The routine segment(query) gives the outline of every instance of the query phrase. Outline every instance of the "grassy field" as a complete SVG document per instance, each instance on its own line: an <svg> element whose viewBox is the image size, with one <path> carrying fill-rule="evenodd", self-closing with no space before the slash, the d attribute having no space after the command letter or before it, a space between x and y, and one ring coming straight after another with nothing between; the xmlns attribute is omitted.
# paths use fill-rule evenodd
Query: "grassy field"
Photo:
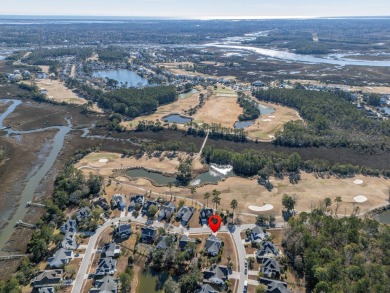
<svg viewBox="0 0 390 293"><path fill-rule="evenodd" d="M71 104L82 105L87 103L87 100L78 96L73 92L69 89L65 87L65 85L61 82L57 80L54 80L44 79L42 80L37 80L36 83L39 88L42 88L47 90L47 94L48 98L53 100L57 102L65 102Z"/></svg>

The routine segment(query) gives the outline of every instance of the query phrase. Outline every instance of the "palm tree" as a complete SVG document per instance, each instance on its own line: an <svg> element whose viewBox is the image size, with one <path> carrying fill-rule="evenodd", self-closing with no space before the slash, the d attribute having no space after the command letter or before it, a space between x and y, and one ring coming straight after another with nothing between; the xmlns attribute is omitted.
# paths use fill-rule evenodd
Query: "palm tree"
<svg viewBox="0 0 390 293"><path fill-rule="evenodd" d="M171 202L172 200L172 186L173 186L172 182L168 182L168 186L170 190L170 197L171 195L170 200Z"/></svg>
<svg viewBox="0 0 390 293"><path fill-rule="evenodd" d="M212 193L213 193L213 197L212 202L215 203L215 209L217 209L218 205L219 203L220 205L221 198L220 196L221 192L214 189Z"/></svg>
<svg viewBox="0 0 390 293"><path fill-rule="evenodd" d="M203 197L204 197L204 198L206 201L206 208L208 205L208 200L210 196L210 193L208 192L206 192Z"/></svg>
<svg viewBox="0 0 390 293"><path fill-rule="evenodd" d="M233 211L232 222L234 218L234 212L238 205L238 201L235 199L233 199L230 204L231 209L232 208Z"/></svg>
<svg viewBox="0 0 390 293"><path fill-rule="evenodd" d="M191 186L190 190L191 192L192 206L193 204L193 196L196 192L196 187L195 186Z"/></svg>

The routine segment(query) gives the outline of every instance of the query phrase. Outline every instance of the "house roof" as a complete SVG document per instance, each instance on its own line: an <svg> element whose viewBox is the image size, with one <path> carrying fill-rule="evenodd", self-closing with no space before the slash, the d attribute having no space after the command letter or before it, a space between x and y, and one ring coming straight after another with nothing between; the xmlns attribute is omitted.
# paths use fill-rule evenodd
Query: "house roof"
<svg viewBox="0 0 390 293"><path fill-rule="evenodd" d="M292 293L292 291L291 290L287 288L287 283L275 280L262 277L260 279L260 283L266 285L267 287L267 292L274 293Z"/></svg>
<svg viewBox="0 0 390 293"><path fill-rule="evenodd" d="M205 285L202 285L200 289L195 292L199 293L216 293L220 292L216 290L208 284L203 284Z"/></svg>
<svg viewBox="0 0 390 293"><path fill-rule="evenodd" d="M95 288L90 289L89 293L113 293L117 292L118 288L118 284L117 280L110 276L105 276L104 278L97 280L96 280L94 284Z"/></svg>
<svg viewBox="0 0 390 293"><path fill-rule="evenodd" d="M160 221L167 217L172 216L176 208L175 204L173 203L167 203L167 204L161 207L159 212L158 215L158 220Z"/></svg>
<svg viewBox="0 0 390 293"><path fill-rule="evenodd" d="M117 227L116 226L115 233L120 233L120 234L124 233L131 234L133 232L131 226L131 224L122 224Z"/></svg>
<svg viewBox="0 0 390 293"><path fill-rule="evenodd" d="M104 198L100 198L93 203L95 207L97 206L101 207L105 211L109 209L110 207L106 199Z"/></svg>
<svg viewBox="0 0 390 293"><path fill-rule="evenodd" d="M182 221L187 222L189 221L193 214L194 209L193 207L183 206L179 209L179 210L177 214L176 213L176 217Z"/></svg>
<svg viewBox="0 0 390 293"><path fill-rule="evenodd" d="M271 242L269 241L267 241L262 243L260 248L258 249L256 253L257 257L261 257L265 255L272 255L277 256L278 254L278 250L275 245Z"/></svg>
<svg viewBox="0 0 390 293"><path fill-rule="evenodd" d="M225 282L228 279L229 271L227 267L227 266L218 265L216 266L212 266L209 270L205 271L204 272L204 279L208 280L216 284L221 284Z"/></svg>
<svg viewBox="0 0 390 293"><path fill-rule="evenodd" d="M68 250L64 248L60 248L60 249L56 251L54 255L48 259L48 263L50 267L56 266L56 267L60 266L66 262L66 260L71 259L73 254L72 250Z"/></svg>
<svg viewBox="0 0 390 293"><path fill-rule="evenodd" d="M156 246L156 248L161 249L166 249L167 247L167 245L166 240L168 236L161 236L159 241Z"/></svg>
<svg viewBox="0 0 390 293"><path fill-rule="evenodd" d="M148 200L148 201L145 202L143 208L141 209L145 212L147 212L150 206L153 205L157 206L157 202Z"/></svg>
<svg viewBox="0 0 390 293"><path fill-rule="evenodd" d="M55 291L54 287L42 287L44 288L39 288L38 293L54 293Z"/></svg>
<svg viewBox="0 0 390 293"><path fill-rule="evenodd" d="M213 213L213 209L209 208L203 208L200 212L200 218L204 219L208 219Z"/></svg>
<svg viewBox="0 0 390 293"><path fill-rule="evenodd" d="M184 249L189 242L195 242L195 240L190 238L186 235L182 235L181 239L179 241L179 248Z"/></svg>
<svg viewBox="0 0 390 293"><path fill-rule="evenodd" d="M85 207L79 210L78 211L76 215L77 215L76 217L78 221L81 221L89 216L91 212L91 209L89 207Z"/></svg>
<svg viewBox="0 0 390 293"><path fill-rule="evenodd" d="M135 206L136 203L138 203L142 205L144 198L144 196L142 195L137 195L130 198L130 205L128 205L132 207Z"/></svg>
<svg viewBox="0 0 390 293"><path fill-rule="evenodd" d="M209 238L206 241L206 249L209 254L215 255L219 253L219 250L221 246L222 242L222 240L218 238L213 234L211 234Z"/></svg>
<svg viewBox="0 0 390 293"><path fill-rule="evenodd" d="M266 258L264 259L263 259L261 271L264 273L280 273L280 267L279 263L276 259L270 258Z"/></svg>
<svg viewBox="0 0 390 293"><path fill-rule="evenodd" d="M157 234L157 230L156 228L152 226L150 226L142 228L141 238L142 237L152 237L152 238L156 236Z"/></svg>
<svg viewBox="0 0 390 293"><path fill-rule="evenodd" d="M120 246L113 241L114 242L109 243L104 246L104 253L106 257L113 257L118 253L118 249L120 252Z"/></svg>
<svg viewBox="0 0 390 293"><path fill-rule="evenodd" d="M34 279L33 284L34 282L34 287L45 285L50 285L57 284L62 280L63 274L63 270L61 269L57 269L55 270L47 270L40 272L40 274Z"/></svg>
<svg viewBox="0 0 390 293"><path fill-rule="evenodd" d="M99 261L98 266L96 272L96 274L105 274L115 270L116 265L116 261L110 257L105 257L107 258L101 258Z"/></svg>
<svg viewBox="0 0 390 293"><path fill-rule="evenodd" d="M67 232L69 233L66 233L63 240L61 244L62 246L63 247L69 249L76 249L78 245L75 238L75 233Z"/></svg>
<svg viewBox="0 0 390 293"><path fill-rule="evenodd" d="M69 219L61 226L60 231L64 234L68 233L66 232L71 232L75 233L76 232L77 224L75 220L71 220Z"/></svg>

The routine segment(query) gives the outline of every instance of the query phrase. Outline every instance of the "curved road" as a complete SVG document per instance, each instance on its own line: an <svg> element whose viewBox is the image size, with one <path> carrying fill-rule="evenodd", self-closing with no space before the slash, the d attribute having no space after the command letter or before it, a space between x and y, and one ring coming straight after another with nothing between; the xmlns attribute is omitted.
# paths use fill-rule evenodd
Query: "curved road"
<svg viewBox="0 0 390 293"><path fill-rule="evenodd" d="M136 223L142 224L146 224L147 220L139 217L135 218L131 216L126 216L108 220L96 230L95 234L91 236L83 258L71 292L76 293L82 292L83 284L88 275L88 270L92 262L92 258L97 250L96 246L100 235L104 230L113 224L122 221L126 222L129 220ZM244 265L246 254L240 234L244 230L255 227L255 224L246 224L239 226L235 226L235 230L232 234L236 250L240 271L235 275L239 274L238 288L237 292L243 292L245 276L244 271ZM157 228L161 227L164 228L168 228L166 232L173 233L181 233L185 232L191 234L209 234L211 231L209 227L205 226L198 228L191 228L188 230L182 227L175 227L155 221L151 225ZM218 232L229 232L226 226L221 226Z"/></svg>

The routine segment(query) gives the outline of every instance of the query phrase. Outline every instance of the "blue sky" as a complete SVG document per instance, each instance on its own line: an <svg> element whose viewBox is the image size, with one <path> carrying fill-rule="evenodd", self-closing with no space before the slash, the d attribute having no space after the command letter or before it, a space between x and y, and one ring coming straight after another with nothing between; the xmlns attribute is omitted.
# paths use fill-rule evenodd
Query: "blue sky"
<svg viewBox="0 0 390 293"><path fill-rule="evenodd" d="M195 17L204 18L213 17L224 18L247 17L245 18L319 16L390 16L390 0L384 0L290 0L218 0L60 0L0 0L0 14L7 15L83 15L106 16L149 16L168 17L191 18Z"/></svg>

